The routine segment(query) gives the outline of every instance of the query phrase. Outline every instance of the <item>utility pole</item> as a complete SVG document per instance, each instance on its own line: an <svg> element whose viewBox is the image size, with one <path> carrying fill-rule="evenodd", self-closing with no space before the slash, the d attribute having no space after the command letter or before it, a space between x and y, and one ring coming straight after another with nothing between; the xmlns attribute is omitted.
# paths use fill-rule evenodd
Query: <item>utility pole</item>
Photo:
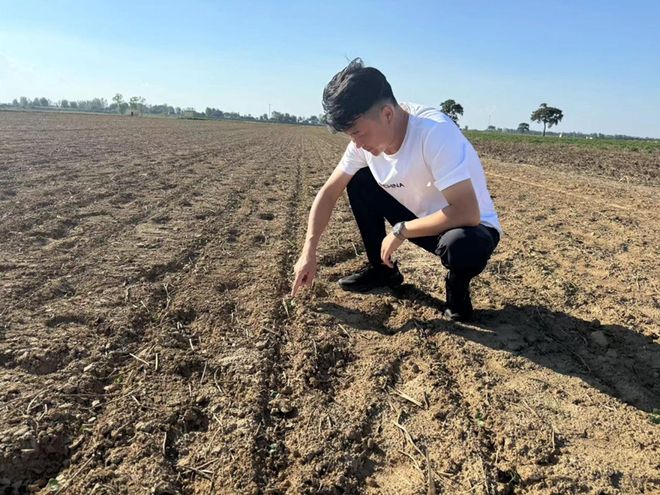
<svg viewBox="0 0 660 495"><path fill-rule="evenodd" d="M269 102L268 107L268 120L270 120L271 114L271 105Z"/></svg>

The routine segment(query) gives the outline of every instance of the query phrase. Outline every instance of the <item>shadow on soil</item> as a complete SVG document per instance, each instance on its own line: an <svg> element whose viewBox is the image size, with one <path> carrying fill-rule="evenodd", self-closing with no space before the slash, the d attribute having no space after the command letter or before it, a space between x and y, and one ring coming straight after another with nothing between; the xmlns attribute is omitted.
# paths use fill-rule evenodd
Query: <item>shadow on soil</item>
<svg viewBox="0 0 660 495"><path fill-rule="evenodd" d="M554 311L541 306L525 305L508 305L500 310L477 310L472 322L468 324L454 323L441 318L423 321L414 317L398 328L388 328L382 324L379 317L335 304L325 304L325 312L356 329L376 331L389 335L417 328L425 328L432 333L445 332L465 338L493 349L507 351L514 355L524 357L544 367L564 375L575 376L597 389L638 409L649 412L660 408L660 346L650 338L633 329L618 325L604 325L596 321L583 320L562 312ZM443 307L442 301L409 284L392 293L398 298L414 301L440 312Z"/></svg>

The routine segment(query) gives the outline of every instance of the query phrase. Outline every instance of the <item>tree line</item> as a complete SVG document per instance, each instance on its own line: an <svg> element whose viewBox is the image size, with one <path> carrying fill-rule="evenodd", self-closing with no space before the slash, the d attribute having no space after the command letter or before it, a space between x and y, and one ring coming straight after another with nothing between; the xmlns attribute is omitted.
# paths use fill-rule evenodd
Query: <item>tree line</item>
<svg viewBox="0 0 660 495"><path fill-rule="evenodd" d="M63 99L55 102L43 97L31 99L24 96L14 100L9 104L0 104L0 108L65 110L126 115L150 115L219 120L226 119L313 125L324 125L324 119L322 115L314 115L307 117L295 115L274 110L269 114L265 113L257 117L251 115L225 111L211 107L207 107L204 112L198 112L192 107L183 108L165 103L161 104L148 104L143 96L133 96L126 100L122 94L116 93L110 104L105 98L94 98L90 100L71 100ZM543 103L531 114L531 120L544 124L543 136L547 128L558 124L564 116L561 110ZM440 109L457 123L464 112L463 106L452 99L448 99L440 104ZM523 122L518 125L517 132L524 133L530 132L529 123ZM496 130L495 126L489 126L487 130Z"/></svg>
<svg viewBox="0 0 660 495"><path fill-rule="evenodd" d="M172 106L166 103L160 104L148 104L143 96L132 96L126 101L121 93L116 93L110 104L105 98L94 98L90 100L71 100L63 99L55 102L44 97L31 99L25 96L15 99L9 104L0 104L0 108L44 110L78 111L136 116L147 115L168 116L186 118L219 120L226 119L312 125L321 125L324 117L315 115L307 117L285 113L274 110L269 114L265 113L257 117L247 114L225 111L215 108L207 107L204 112L198 112L192 107L184 107Z"/></svg>
<svg viewBox="0 0 660 495"><path fill-rule="evenodd" d="M251 115L225 111L207 106L204 112L198 112L192 107L183 108L166 104L148 104L143 96L132 96L126 101L122 94L116 93L110 104L105 98L95 98L88 100L71 100L63 99L55 102L44 97L29 98L25 96L13 99L11 103L0 103L0 108L93 112L126 115L153 115L186 118L220 120L224 119L311 125L325 125L324 115L314 115L307 117L299 116L274 110L269 114L265 113L257 117ZM546 129L557 125L563 118L563 112L558 108L542 103L531 114L530 121L543 123L542 135L546 136ZM458 121L464 112L463 106L451 98L440 103L440 109L458 125ZM516 129L504 129L489 125L486 130L491 131L513 133L532 133L528 122L521 122ZM607 137L603 134L597 133L587 134L573 132L566 135L574 136ZM614 135L615 139L632 137L621 135Z"/></svg>

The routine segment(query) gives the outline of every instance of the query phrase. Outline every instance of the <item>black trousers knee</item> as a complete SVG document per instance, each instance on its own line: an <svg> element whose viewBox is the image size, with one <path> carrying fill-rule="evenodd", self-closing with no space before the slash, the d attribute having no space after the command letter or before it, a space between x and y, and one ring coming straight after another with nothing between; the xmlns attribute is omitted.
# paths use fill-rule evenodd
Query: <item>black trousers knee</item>
<svg viewBox="0 0 660 495"><path fill-rule="evenodd" d="M363 240L369 262L374 266L380 266L382 262L380 255L382 241L386 235L385 219L392 225L402 221L409 221L418 217L379 186L369 169L365 167L356 173L346 187L351 207ZM499 241L499 233L496 229L483 225L454 228L437 235L408 239L413 243L440 257L442 263L449 271L449 276L458 283L469 283L470 279L482 272Z"/></svg>

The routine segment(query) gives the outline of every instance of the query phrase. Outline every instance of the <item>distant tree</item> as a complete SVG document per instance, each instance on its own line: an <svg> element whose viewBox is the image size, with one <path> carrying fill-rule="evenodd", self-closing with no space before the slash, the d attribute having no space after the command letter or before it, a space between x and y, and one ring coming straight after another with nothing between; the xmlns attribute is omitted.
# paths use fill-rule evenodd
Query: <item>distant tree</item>
<svg viewBox="0 0 660 495"><path fill-rule="evenodd" d="M36 107L40 106L40 99L38 98L34 98L31 103L31 106Z"/></svg>
<svg viewBox="0 0 660 495"><path fill-rule="evenodd" d="M95 98L87 102L87 106L88 110L95 112L101 112L105 110L107 106L107 102L108 101L103 98Z"/></svg>
<svg viewBox="0 0 660 495"><path fill-rule="evenodd" d="M112 99L112 101L116 103L116 105L117 109L120 114L124 114L126 110L126 108L124 105L123 95L119 93L117 93Z"/></svg>
<svg viewBox="0 0 660 495"><path fill-rule="evenodd" d="M129 106L132 112L135 113L143 114L146 108L145 104L146 100L143 96L134 96L129 99Z"/></svg>
<svg viewBox="0 0 660 495"><path fill-rule="evenodd" d="M558 124L563 118L563 114L561 110L557 108L553 107L549 107L546 103L542 103L538 109L534 111L531 115L531 120L537 122L542 122L544 126L543 129L543 136L545 136L546 130L546 126L551 127Z"/></svg>
<svg viewBox="0 0 660 495"><path fill-rule="evenodd" d="M459 117L463 115L464 111L463 107L452 99L448 99L440 104L442 112L448 115L457 124Z"/></svg>
<svg viewBox="0 0 660 495"><path fill-rule="evenodd" d="M43 97L39 99L39 102L40 106L44 107L48 107L49 105L49 101L47 98Z"/></svg>
<svg viewBox="0 0 660 495"><path fill-rule="evenodd" d="M25 108L29 105L29 101L26 96L21 96L20 99L20 106L24 108Z"/></svg>
<svg viewBox="0 0 660 495"><path fill-rule="evenodd" d="M169 108L167 104L162 104L160 105L154 105L149 108L149 113L154 114L162 114L167 115L174 112L169 112Z"/></svg>
<svg viewBox="0 0 660 495"><path fill-rule="evenodd" d="M529 124L524 122L523 122L519 124L517 131L521 133L524 133L529 132Z"/></svg>
<svg viewBox="0 0 660 495"><path fill-rule="evenodd" d="M19 103L17 99L13 99L12 102L12 106L17 107L19 106Z"/></svg>
<svg viewBox="0 0 660 495"><path fill-rule="evenodd" d="M68 108L69 106L69 101L65 99L63 99L62 101L61 99L60 106L62 108Z"/></svg>
<svg viewBox="0 0 660 495"><path fill-rule="evenodd" d="M207 107L205 111L205 115L209 118L214 119L222 119L226 117L225 113L221 110L215 108L209 107Z"/></svg>
<svg viewBox="0 0 660 495"><path fill-rule="evenodd" d="M132 113L132 114L137 113L139 106L141 97L135 96L134 96L129 99L129 106Z"/></svg>
<svg viewBox="0 0 660 495"><path fill-rule="evenodd" d="M70 102L69 103L70 107L73 108L78 108L78 103L76 101L72 101Z"/></svg>
<svg viewBox="0 0 660 495"><path fill-rule="evenodd" d="M273 111L271 115L272 115L271 120L281 123L289 123L293 124L297 123L297 116L286 113L283 114L279 112Z"/></svg>
<svg viewBox="0 0 660 495"><path fill-rule="evenodd" d="M488 131L496 131L496 127L493 125L489 125L487 128Z"/></svg>

